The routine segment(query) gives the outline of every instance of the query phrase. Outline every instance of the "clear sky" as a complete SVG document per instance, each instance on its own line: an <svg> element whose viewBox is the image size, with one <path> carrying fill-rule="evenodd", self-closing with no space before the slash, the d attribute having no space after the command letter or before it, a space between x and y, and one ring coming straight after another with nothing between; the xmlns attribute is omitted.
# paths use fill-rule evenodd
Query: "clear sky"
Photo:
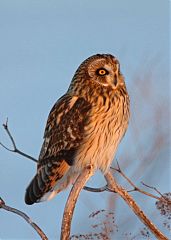
<svg viewBox="0 0 171 240"><path fill-rule="evenodd" d="M33 156L37 157L41 147L44 128L49 111L54 103L67 89L75 70L84 59L95 53L110 53L117 56L121 64L121 69L126 79L126 83L130 94L133 113L129 131L119 149L118 157L122 156L124 166L126 166L126 158L125 153L132 152L132 168L129 167L128 175L132 176L138 155L134 154L134 143L140 144L140 140L136 139L132 129L135 122L137 130L144 132L141 142L145 141L147 145L141 144L144 152L144 145L148 149L151 135L146 133L146 126L142 126L139 121L142 116L149 115L153 112L154 106L159 106L161 101L165 101L166 105L165 111L168 112L169 104L169 2L165 0L146 0L142 1L132 0L127 1L101 0L85 1L75 0L70 1L42 0L0 0L0 125L9 117L9 125L19 148ZM36 167L34 163L20 156L15 155L0 148L0 195L9 205L24 211L36 222L40 225L50 239L59 239L61 219L68 192L62 193L50 202L28 206L24 202L25 189L36 171ZM73 222L72 233L85 233L90 231L88 215L93 211L100 209L108 209L109 194L97 194L82 192L76 209ZM37 235L21 218L1 210L0 215L0 239L36 239ZM147 165L141 163L146 174L142 174L136 177L137 182L148 177L148 183L160 188L164 192L169 190L168 178L169 172L169 147L162 151L162 160L158 154L155 166L160 166L160 181L157 180L159 172L153 168L154 174L152 178ZM153 98L153 105L149 110L147 105L139 96L138 87L140 83ZM0 140L6 144L10 144L2 128L0 128ZM117 201L118 208L124 209L126 215L131 213L122 201ZM94 181L97 187L104 184L102 177L98 175ZM148 80L143 80L150 73L154 80L151 87ZM135 221L138 227L142 227L137 219L131 214ZM164 125L168 127L168 118L164 120Z"/></svg>

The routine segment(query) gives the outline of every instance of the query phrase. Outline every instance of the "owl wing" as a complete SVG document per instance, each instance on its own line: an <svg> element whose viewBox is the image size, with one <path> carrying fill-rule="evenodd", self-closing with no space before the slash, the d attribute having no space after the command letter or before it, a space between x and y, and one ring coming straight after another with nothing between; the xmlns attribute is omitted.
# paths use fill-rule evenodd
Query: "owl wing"
<svg viewBox="0 0 171 240"><path fill-rule="evenodd" d="M51 190L56 185L57 181L63 177L69 169L74 162L75 155L82 141L84 133L84 127L88 121L88 117L91 107L91 105L83 98L66 94L58 100L52 109L49 115L45 129L44 140L40 153L37 170L37 173L26 190L25 201L28 205L38 201L43 195Z"/></svg>

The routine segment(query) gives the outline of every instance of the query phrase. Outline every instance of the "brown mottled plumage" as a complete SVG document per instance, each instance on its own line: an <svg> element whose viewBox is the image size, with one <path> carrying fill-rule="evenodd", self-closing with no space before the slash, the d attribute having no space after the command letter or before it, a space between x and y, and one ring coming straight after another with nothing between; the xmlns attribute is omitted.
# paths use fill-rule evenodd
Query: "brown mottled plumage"
<svg viewBox="0 0 171 240"><path fill-rule="evenodd" d="M80 174L83 168L90 163L94 165L95 169L100 169L104 174L110 166L116 152L119 143L124 135L128 125L129 115L129 100L123 76L120 72L120 68L118 60L110 54L97 54L86 59L78 68L73 78L67 93L56 102L50 113L48 118L44 136L44 142L40 153L37 170L37 173L26 190L25 201L27 204L31 204L53 198L59 192L75 181L76 177Z"/></svg>

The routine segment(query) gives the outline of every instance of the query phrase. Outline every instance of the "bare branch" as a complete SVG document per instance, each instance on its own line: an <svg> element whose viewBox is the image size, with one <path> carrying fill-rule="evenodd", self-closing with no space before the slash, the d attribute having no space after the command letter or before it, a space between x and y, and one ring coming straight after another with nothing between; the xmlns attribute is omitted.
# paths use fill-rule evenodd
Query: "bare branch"
<svg viewBox="0 0 171 240"><path fill-rule="evenodd" d="M48 240L48 239L44 232L40 229L38 225L33 222L25 213L19 210L6 205L3 199L0 196L0 208L4 209L5 210L16 214L22 217L27 223L31 225L43 240Z"/></svg>
<svg viewBox="0 0 171 240"><path fill-rule="evenodd" d="M95 188L84 186L83 189L84 190L92 192L97 192L95 193L103 192L108 190L107 185L104 186L99 188Z"/></svg>
<svg viewBox="0 0 171 240"><path fill-rule="evenodd" d="M117 160L116 163L117 161L117 167L119 168L115 168L111 167L110 169L117 171L121 176L123 176L134 189L126 192L131 192L136 191L148 196L154 198L158 200L160 200L160 197L157 196L147 192L137 187L124 173L121 169L119 164Z"/></svg>
<svg viewBox="0 0 171 240"><path fill-rule="evenodd" d="M128 205L134 212L138 217L150 230L156 237L157 239L164 240L168 240L168 238L159 230L158 229L148 218L140 208L134 200L131 195L128 194L128 193L122 186L118 185L111 173L112 172L108 172L105 176L109 188L119 194L119 196L123 198L124 200Z"/></svg>
<svg viewBox="0 0 171 240"><path fill-rule="evenodd" d="M148 188L152 189L158 193L158 194L162 197L157 200L160 200L161 202L161 198L164 200L167 202L168 202L168 200L156 187L150 186L141 181L141 184L147 187Z"/></svg>
<svg viewBox="0 0 171 240"><path fill-rule="evenodd" d="M15 141L9 129L8 124L8 120L7 118L6 123L3 124L3 126L6 132L9 137L13 147L13 149L11 149L7 147L2 143L0 141L0 145L7 150L11 152L13 152L23 156L35 162L38 162L36 161L38 160L33 157L19 150L16 145Z"/></svg>
<svg viewBox="0 0 171 240"><path fill-rule="evenodd" d="M85 184L92 175L93 175L94 171L94 168L91 164L84 169L75 182L72 188L65 206L62 223L61 231L61 235L60 239L63 240L68 240L70 235L71 223L73 215L73 213L75 208L76 202L80 193L80 192Z"/></svg>

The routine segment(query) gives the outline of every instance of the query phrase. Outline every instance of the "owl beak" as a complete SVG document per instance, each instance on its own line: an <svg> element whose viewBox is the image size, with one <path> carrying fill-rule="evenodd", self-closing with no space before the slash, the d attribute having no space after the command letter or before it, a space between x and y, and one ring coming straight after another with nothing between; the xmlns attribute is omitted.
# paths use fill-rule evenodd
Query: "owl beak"
<svg viewBox="0 0 171 240"><path fill-rule="evenodd" d="M114 76L113 83L115 87L116 87L116 86L118 82L118 76L115 72Z"/></svg>

